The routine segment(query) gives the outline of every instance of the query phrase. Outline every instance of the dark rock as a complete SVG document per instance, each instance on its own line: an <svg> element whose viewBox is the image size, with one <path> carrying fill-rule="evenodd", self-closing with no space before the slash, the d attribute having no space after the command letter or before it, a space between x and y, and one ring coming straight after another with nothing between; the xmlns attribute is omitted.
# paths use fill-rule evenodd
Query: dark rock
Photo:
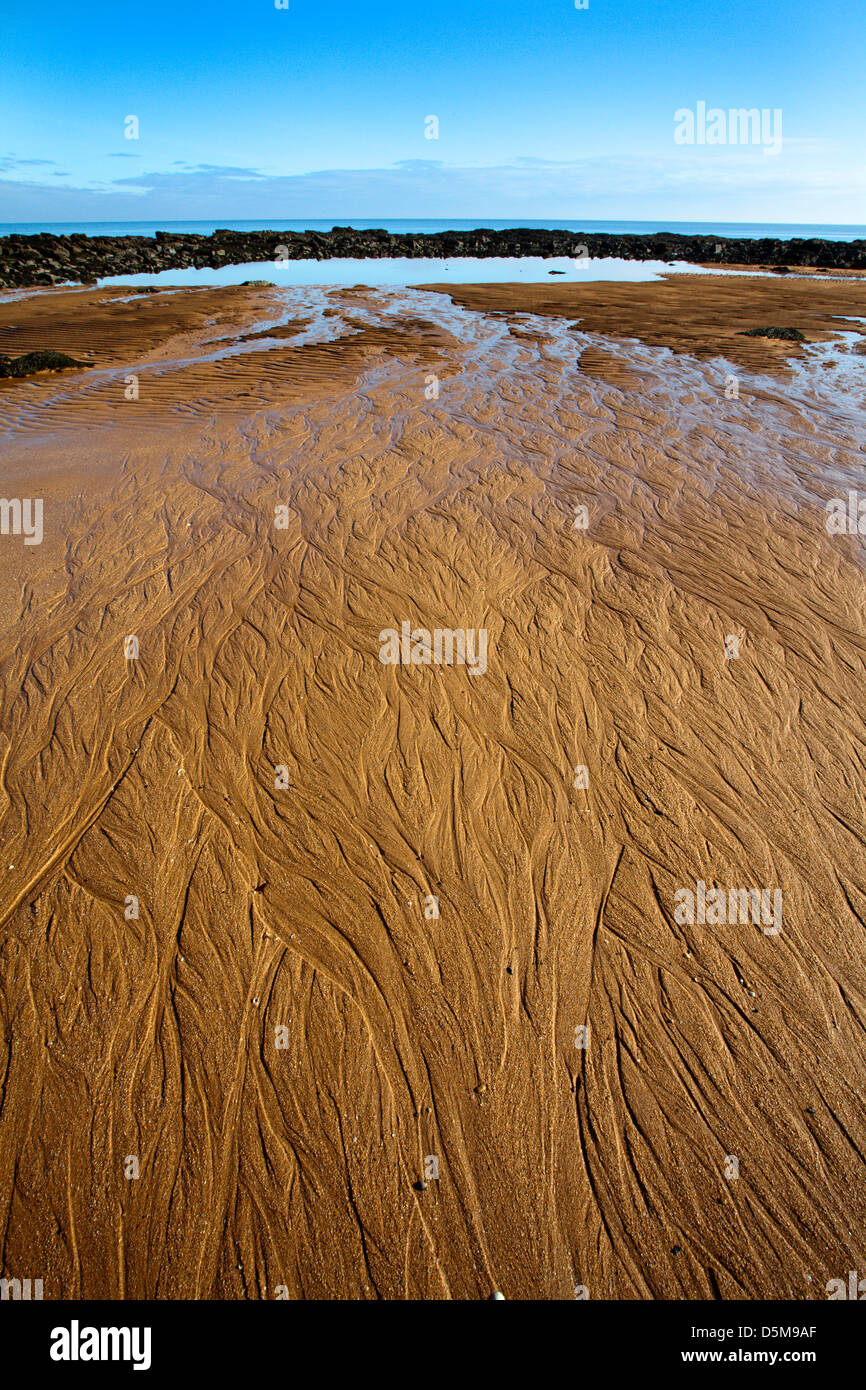
<svg viewBox="0 0 866 1390"><path fill-rule="evenodd" d="M274 261L281 246L280 259L376 258L395 257L421 258L510 256L571 257L585 252L592 257L758 266L785 274L793 267L824 267L828 269L866 269L866 240L844 242L819 239L724 238L661 232L646 236L572 232L561 229L514 228L497 231L485 228L456 232L393 234L381 229L359 231L345 226L326 233L219 230L209 236L158 231L154 237L65 236L13 234L0 238L0 289L63 281L92 283L96 278L119 273L149 273L189 267L201 268Z"/></svg>
<svg viewBox="0 0 866 1390"><path fill-rule="evenodd" d="M52 350L36 350L13 359L4 354L0 355L0 378L21 378L41 372L75 368L87 368L89 364Z"/></svg>
<svg viewBox="0 0 866 1390"><path fill-rule="evenodd" d="M771 339L779 339L787 341L803 342L807 341L804 335L797 329L786 327L768 327L766 328L757 328L741 331L740 336L759 337Z"/></svg>

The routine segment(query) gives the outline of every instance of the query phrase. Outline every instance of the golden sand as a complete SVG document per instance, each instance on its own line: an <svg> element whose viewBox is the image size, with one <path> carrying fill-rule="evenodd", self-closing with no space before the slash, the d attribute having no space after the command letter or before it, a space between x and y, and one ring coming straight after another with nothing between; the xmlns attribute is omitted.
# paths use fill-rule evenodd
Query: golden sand
<svg viewBox="0 0 866 1390"><path fill-rule="evenodd" d="M49 292L0 306L0 352L49 347L90 358L91 369L0 385L3 495L45 498L44 544L3 535L0 906L0 1207L4 1275L40 1273L47 1298L485 1298L496 1288L510 1298L811 1298L861 1262L866 1198L862 1088L866 1050L864 809L866 612L861 538L827 533L825 502L863 485L862 358L840 345L837 366L820 366L798 345L737 336L744 327L789 323L820 343L866 312L862 281L677 278L651 285L450 287L448 294L384 292L188 291L112 305L110 291ZM380 632L410 627L487 632L487 667L381 662ZM698 886L782 892L782 924L677 921L676 903ZM243 339L282 314L287 337Z"/></svg>

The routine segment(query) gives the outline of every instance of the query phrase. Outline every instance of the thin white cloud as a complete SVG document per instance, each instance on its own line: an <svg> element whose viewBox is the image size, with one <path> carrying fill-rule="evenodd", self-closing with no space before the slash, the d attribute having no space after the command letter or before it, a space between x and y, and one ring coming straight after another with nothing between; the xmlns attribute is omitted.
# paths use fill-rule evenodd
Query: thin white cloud
<svg viewBox="0 0 866 1390"><path fill-rule="evenodd" d="M599 157L560 162L522 156L511 164L485 167L453 167L439 160L409 159L387 168L360 170L324 169L297 175L268 174L251 167L204 164L133 174L86 187L56 187L23 178L0 180L7 220L135 219L297 219L418 217L564 219L604 217L680 220L857 221L863 214L866 174L861 167L836 166L823 155L796 148L769 160L760 148L675 147L667 157Z"/></svg>

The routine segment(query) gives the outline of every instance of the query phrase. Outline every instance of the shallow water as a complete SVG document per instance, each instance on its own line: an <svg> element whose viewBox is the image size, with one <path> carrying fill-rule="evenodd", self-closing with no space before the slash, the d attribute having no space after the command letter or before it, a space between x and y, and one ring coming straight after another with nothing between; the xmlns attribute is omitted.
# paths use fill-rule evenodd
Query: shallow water
<svg viewBox="0 0 866 1390"><path fill-rule="evenodd" d="M215 268L168 270L153 274L124 275L99 279L100 288L116 284L149 286L172 285L236 285L248 280L266 279L278 286L409 286L434 282L461 284L516 282L542 283L550 278L575 282L607 280L639 282L656 280L673 269L701 274L700 268L686 264L657 261L630 261L617 258L597 258L579 262L569 257L491 257L485 258L455 257L451 258L339 258L245 263Z"/></svg>
<svg viewBox="0 0 866 1390"><path fill-rule="evenodd" d="M576 390L596 405L615 388L580 371L580 355L589 348L601 350L641 376L641 394L676 416L715 429L720 409L730 418L728 429L736 430L755 394L762 396L762 412L772 415L774 399L786 413L813 412L817 405L859 435L866 392L866 356L854 351L862 336L842 328L834 341L808 344L801 357L791 357L792 376L783 383L747 371L721 358L704 362L635 340L617 340L581 331L579 321L529 313L497 315L475 312L452 302L445 294L400 285L346 299L341 287L301 284L271 292L267 313L242 330L217 328L191 353L138 364L135 369L140 378L166 377L194 365L229 361L277 350L331 343L358 335L362 327L399 329L405 320L420 318L452 335L459 347L460 370L448 376L449 410L459 409L458 401L535 389L542 378L551 408L574 408ZM89 370L86 375L58 374L25 383L1 402L0 427L8 436L44 422L56 407L74 406L90 397L96 402L110 383L122 384L130 366L124 364ZM418 372L397 356L371 367L360 382L403 381ZM303 324L291 339L250 336L293 321ZM725 400L725 382L733 375L738 381L739 400ZM288 417L298 408L288 404L282 407ZM531 336L514 336L511 325ZM236 267L212 273L220 277Z"/></svg>

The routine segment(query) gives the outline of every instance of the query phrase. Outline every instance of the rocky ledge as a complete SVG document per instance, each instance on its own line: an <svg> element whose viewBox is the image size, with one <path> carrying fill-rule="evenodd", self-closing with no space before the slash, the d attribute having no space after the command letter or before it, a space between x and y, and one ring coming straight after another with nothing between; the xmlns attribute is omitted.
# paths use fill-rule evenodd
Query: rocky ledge
<svg viewBox="0 0 866 1390"><path fill-rule="evenodd" d="M561 230L515 229L393 234L383 230L358 230L335 227L328 233L219 230L210 235L157 232L155 238L38 234L0 237L0 288L92 282L102 277L297 259L423 257L613 257L726 265L751 265L783 271L789 268L866 269L866 239L847 242L813 239L727 238L660 233L645 236L577 233Z"/></svg>
<svg viewBox="0 0 866 1390"><path fill-rule="evenodd" d="M8 354L0 353L0 378L24 378L41 372L62 370L72 368L86 368L91 365L73 358L65 354L48 349L43 349L24 354L12 359Z"/></svg>

